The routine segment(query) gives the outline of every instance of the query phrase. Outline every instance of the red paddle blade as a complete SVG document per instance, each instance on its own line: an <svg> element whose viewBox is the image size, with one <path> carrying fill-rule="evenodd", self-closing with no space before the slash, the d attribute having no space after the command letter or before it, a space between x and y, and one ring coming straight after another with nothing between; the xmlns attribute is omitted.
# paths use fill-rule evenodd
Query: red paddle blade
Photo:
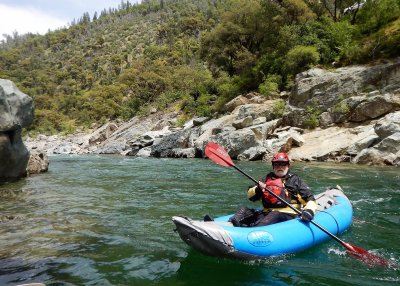
<svg viewBox="0 0 400 286"><path fill-rule="evenodd" d="M345 242L344 245L346 247L348 254L349 254L367 264L371 266L375 266L392 267L394 266L394 263L374 254L371 253L363 249Z"/></svg>
<svg viewBox="0 0 400 286"><path fill-rule="evenodd" d="M224 148L213 142L208 142L205 149L205 155L210 159L216 163L223 166L228 167L234 166L234 164L229 155Z"/></svg>

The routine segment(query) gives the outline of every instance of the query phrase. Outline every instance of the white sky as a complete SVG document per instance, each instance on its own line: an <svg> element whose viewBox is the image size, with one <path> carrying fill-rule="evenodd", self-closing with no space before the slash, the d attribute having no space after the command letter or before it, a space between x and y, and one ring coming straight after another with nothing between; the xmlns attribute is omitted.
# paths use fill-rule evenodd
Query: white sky
<svg viewBox="0 0 400 286"><path fill-rule="evenodd" d="M4 39L3 34L12 35L16 30L20 35L30 32L34 33L45 34L49 29L54 30L61 27L66 26L74 19L79 19L85 12L89 12L91 19L95 12L99 13L105 8L117 8L122 0L0 0L0 41ZM130 3L137 3L141 0L129 0Z"/></svg>

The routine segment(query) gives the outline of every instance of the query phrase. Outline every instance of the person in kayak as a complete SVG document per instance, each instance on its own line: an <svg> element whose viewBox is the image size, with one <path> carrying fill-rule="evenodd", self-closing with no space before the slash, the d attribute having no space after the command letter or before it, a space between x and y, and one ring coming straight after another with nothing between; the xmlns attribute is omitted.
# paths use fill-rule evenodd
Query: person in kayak
<svg viewBox="0 0 400 286"><path fill-rule="evenodd" d="M267 188L296 209L302 210L300 217L302 220L308 222L312 220L317 209L317 205L308 185L297 175L289 171L290 161L288 156L285 152L281 152L274 155L272 159L272 165L273 171L267 174L264 180L256 185L249 188L247 194L249 200L254 202L261 200L264 209L262 211L241 207L235 215L229 220L236 226L263 226L285 221L295 218L297 215L292 209L265 190Z"/></svg>

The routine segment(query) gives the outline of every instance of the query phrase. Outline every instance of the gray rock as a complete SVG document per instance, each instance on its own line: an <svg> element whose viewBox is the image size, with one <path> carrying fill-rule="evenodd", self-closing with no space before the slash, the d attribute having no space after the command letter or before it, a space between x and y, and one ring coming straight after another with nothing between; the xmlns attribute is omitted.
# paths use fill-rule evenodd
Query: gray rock
<svg viewBox="0 0 400 286"><path fill-rule="evenodd" d="M266 117L258 117L254 119L253 124L253 125L257 125L262 124L266 122L267 122L267 121Z"/></svg>
<svg viewBox="0 0 400 286"><path fill-rule="evenodd" d="M136 156L139 157L150 157L151 153L151 147L146 147L141 149L137 152Z"/></svg>
<svg viewBox="0 0 400 286"><path fill-rule="evenodd" d="M116 124L112 123L107 123L98 129L94 132L92 134L89 139L89 144L91 145L98 144L103 142L111 136L118 128L118 127Z"/></svg>
<svg viewBox="0 0 400 286"><path fill-rule="evenodd" d="M291 146L293 147L290 151L289 155L293 160L298 161L305 160L303 161L322 160L331 160L335 157L345 155L347 149L351 146L374 133L372 123L355 131L353 128L344 128L335 126L324 129L320 129L318 128L312 131L302 134L302 138L304 139L304 144L299 147Z"/></svg>
<svg viewBox="0 0 400 286"><path fill-rule="evenodd" d="M269 138L265 143L265 147L266 146L275 153L276 152L284 152L289 153L290 150L295 146L300 147L304 144L304 140L300 134L296 129L288 128L287 129L286 127L279 130L275 130L275 131Z"/></svg>
<svg viewBox="0 0 400 286"><path fill-rule="evenodd" d="M153 144L155 138L149 134L144 134L144 135L135 140L132 140L129 144L132 148L136 148L140 149L145 147L150 146Z"/></svg>
<svg viewBox="0 0 400 286"><path fill-rule="evenodd" d="M350 146L347 150L347 154L354 156L358 154L361 150L372 147L374 145L380 140L378 136L374 133L364 138Z"/></svg>
<svg viewBox="0 0 400 286"><path fill-rule="evenodd" d="M290 98L289 103L294 106L303 108L308 105L317 103L323 111L337 103L342 99L362 93L367 89L378 90L385 92L392 92L400 87L400 78L399 74L400 66L400 58L389 63L378 65L372 67L368 66L353 66L340 68L333 72L319 69L312 69L304 72L297 75L295 86Z"/></svg>
<svg viewBox="0 0 400 286"><path fill-rule="evenodd" d="M282 122L281 124L285 126L295 126L303 128L308 128L308 118L309 116L306 110L302 108L298 108L293 106L288 105L286 108L285 112L282 117Z"/></svg>
<svg viewBox="0 0 400 286"><path fill-rule="evenodd" d="M16 178L23 177L27 175L26 169L29 158L29 153L27 149L23 143L21 136L21 129L15 129L8 132L0 132L0 157L1 161L0 168L0 178L6 179L9 178Z"/></svg>
<svg viewBox="0 0 400 286"><path fill-rule="evenodd" d="M79 145L69 142L62 142L62 143L53 148L53 154L77 154L81 153Z"/></svg>
<svg viewBox="0 0 400 286"><path fill-rule="evenodd" d="M387 115L381 119L375 124L374 129L377 135L382 139L387 137L397 132L400 132L400 111L398 111Z"/></svg>
<svg viewBox="0 0 400 286"><path fill-rule="evenodd" d="M186 148L182 149L178 148L173 148L175 149L172 149L171 157L180 158L195 158L196 152L195 148Z"/></svg>
<svg viewBox="0 0 400 286"><path fill-rule="evenodd" d="M400 166L400 151L398 151L395 156L395 157L392 162L392 164L396 166Z"/></svg>
<svg viewBox="0 0 400 286"><path fill-rule="evenodd" d="M253 119L259 117L265 117L267 122L268 121L275 119L275 116L273 112L274 106L279 100L270 100L266 101L262 104L249 104L238 106L233 112L233 114L237 114L237 118L235 119L242 119L251 116Z"/></svg>
<svg viewBox="0 0 400 286"><path fill-rule="evenodd" d="M199 126L210 120L210 118L208 117L197 117L199 118L194 118L193 121L193 125L194 127Z"/></svg>
<svg viewBox="0 0 400 286"><path fill-rule="evenodd" d="M277 119L275 120L269 121L265 123L257 125L251 126L250 128L254 133L256 135L256 139L261 141L267 138L268 135L272 134L275 129L280 125L281 119Z"/></svg>
<svg viewBox="0 0 400 286"><path fill-rule="evenodd" d="M400 132L397 132L385 138L380 142L376 145L375 144L374 148L382 152L395 154L399 150L400 138Z"/></svg>
<svg viewBox="0 0 400 286"><path fill-rule="evenodd" d="M214 128L211 130L211 134L214 135L216 135L220 133L227 132L231 132L237 130L235 127L231 126L225 126L227 127L222 127Z"/></svg>
<svg viewBox="0 0 400 286"><path fill-rule="evenodd" d="M259 146L260 142L256 138L255 133L251 129L247 128L245 129L237 130L233 132L229 132L221 133L211 137L210 139L224 147L225 149L232 158L236 159L238 155L242 153L248 149L252 147Z"/></svg>
<svg viewBox="0 0 400 286"><path fill-rule="evenodd" d="M349 121L358 122L362 122L376 118L400 109L400 100L398 91L400 86L400 58L388 63L374 66L355 66L340 68L333 71L327 71L319 69L312 69L296 75L296 81L289 100L289 104L283 117L283 124L287 125L303 127L311 127L318 123L325 127L329 126L333 123L341 123ZM309 119L318 115L322 115L317 123L314 118L311 122L314 124L309 125Z"/></svg>
<svg viewBox="0 0 400 286"><path fill-rule="evenodd" d="M189 147L189 139L191 132L190 128L185 130L181 130L171 134L163 137L159 142L154 142L151 151L151 156L158 157L174 157L173 149L177 148L184 149Z"/></svg>
<svg viewBox="0 0 400 286"><path fill-rule="evenodd" d="M375 96L367 98L365 101L356 106L352 112L351 116L349 117L349 121L362 122L370 119L374 119L391 112L396 110L400 108L400 95L396 96L388 94L382 96L380 95Z"/></svg>
<svg viewBox="0 0 400 286"><path fill-rule="evenodd" d="M30 174L37 174L48 171L49 164L49 160L47 155L45 151L39 150L31 150L30 152L30 156L27 167L27 173Z"/></svg>
<svg viewBox="0 0 400 286"><path fill-rule="evenodd" d="M128 149L125 142L122 140L118 140L120 141L115 141L109 142L101 147L97 149L96 149L94 153L99 154L124 154L127 149Z"/></svg>
<svg viewBox="0 0 400 286"><path fill-rule="evenodd" d="M325 128L331 125L334 121L332 114L329 112L323 112L320 116L320 126Z"/></svg>
<svg viewBox="0 0 400 286"><path fill-rule="evenodd" d="M0 79L0 132L8 131L30 126L33 122L34 116L33 102L31 97L21 92L15 85L11 80Z"/></svg>
<svg viewBox="0 0 400 286"><path fill-rule="evenodd" d="M238 155L237 159L241 161L250 161L261 160L264 156L268 149L262 146L254 146L256 147L252 147L246 150L242 153Z"/></svg>
<svg viewBox="0 0 400 286"><path fill-rule="evenodd" d="M231 112L234 110L238 107L242 105L247 104L249 101L249 99L241 95L236 97L227 103L225 105L223 109L224 111Z"/></svg>
<svg viewBox="0 0 400 286"><path fill-rule="evenodd" d="M231 125L237 129L242 129L250 126L253 125L253 120L252 116L247 116L247 117L235 120Z"/></svg>
<svg viewBox="0 0 400 286"><path fill-rule="evenodd" d="M382 157L382 153L377 150L378 149L373 148L369 148L367 149L363 149L352 161L353 163L362 164L381 165L385 163L385 159Z"/></svg>
<svg viewBox="0 0 400 286"><path fill-rule="evenodd" d="M26 169L29 158L29 153L21 138L21 132L23 127L27 127L33 122L34 116L33 102L31 97L21 92L10 80L0 79L0 163L0 178L18 178L27 175Z"/></svg>

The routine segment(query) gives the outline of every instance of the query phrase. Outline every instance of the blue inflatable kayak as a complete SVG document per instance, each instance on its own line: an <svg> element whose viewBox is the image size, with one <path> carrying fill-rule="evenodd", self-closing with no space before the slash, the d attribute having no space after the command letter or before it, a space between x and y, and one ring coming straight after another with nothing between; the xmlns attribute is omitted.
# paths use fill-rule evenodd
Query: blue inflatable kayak
<svg viewBox="0 0 400 286"><path fill-rule="evenodd" d="M228 220L232 215L217 217L214 221L198 221L185 217L175 215L172 219L182 240L195 249L207 255L213 256L237 258L242 259L256 259L275 256L297 252L309 248L330 238L329 235L310 223L304 222L298 218L288 221L267 226L253 227L234 227ZM316 196L315 197L318 204L318 209L313 220L330 232L336 235L340 234L350 227L352 220L352 206L349 200L344 194L340 187L336 187L328 190Z"/></svg>

